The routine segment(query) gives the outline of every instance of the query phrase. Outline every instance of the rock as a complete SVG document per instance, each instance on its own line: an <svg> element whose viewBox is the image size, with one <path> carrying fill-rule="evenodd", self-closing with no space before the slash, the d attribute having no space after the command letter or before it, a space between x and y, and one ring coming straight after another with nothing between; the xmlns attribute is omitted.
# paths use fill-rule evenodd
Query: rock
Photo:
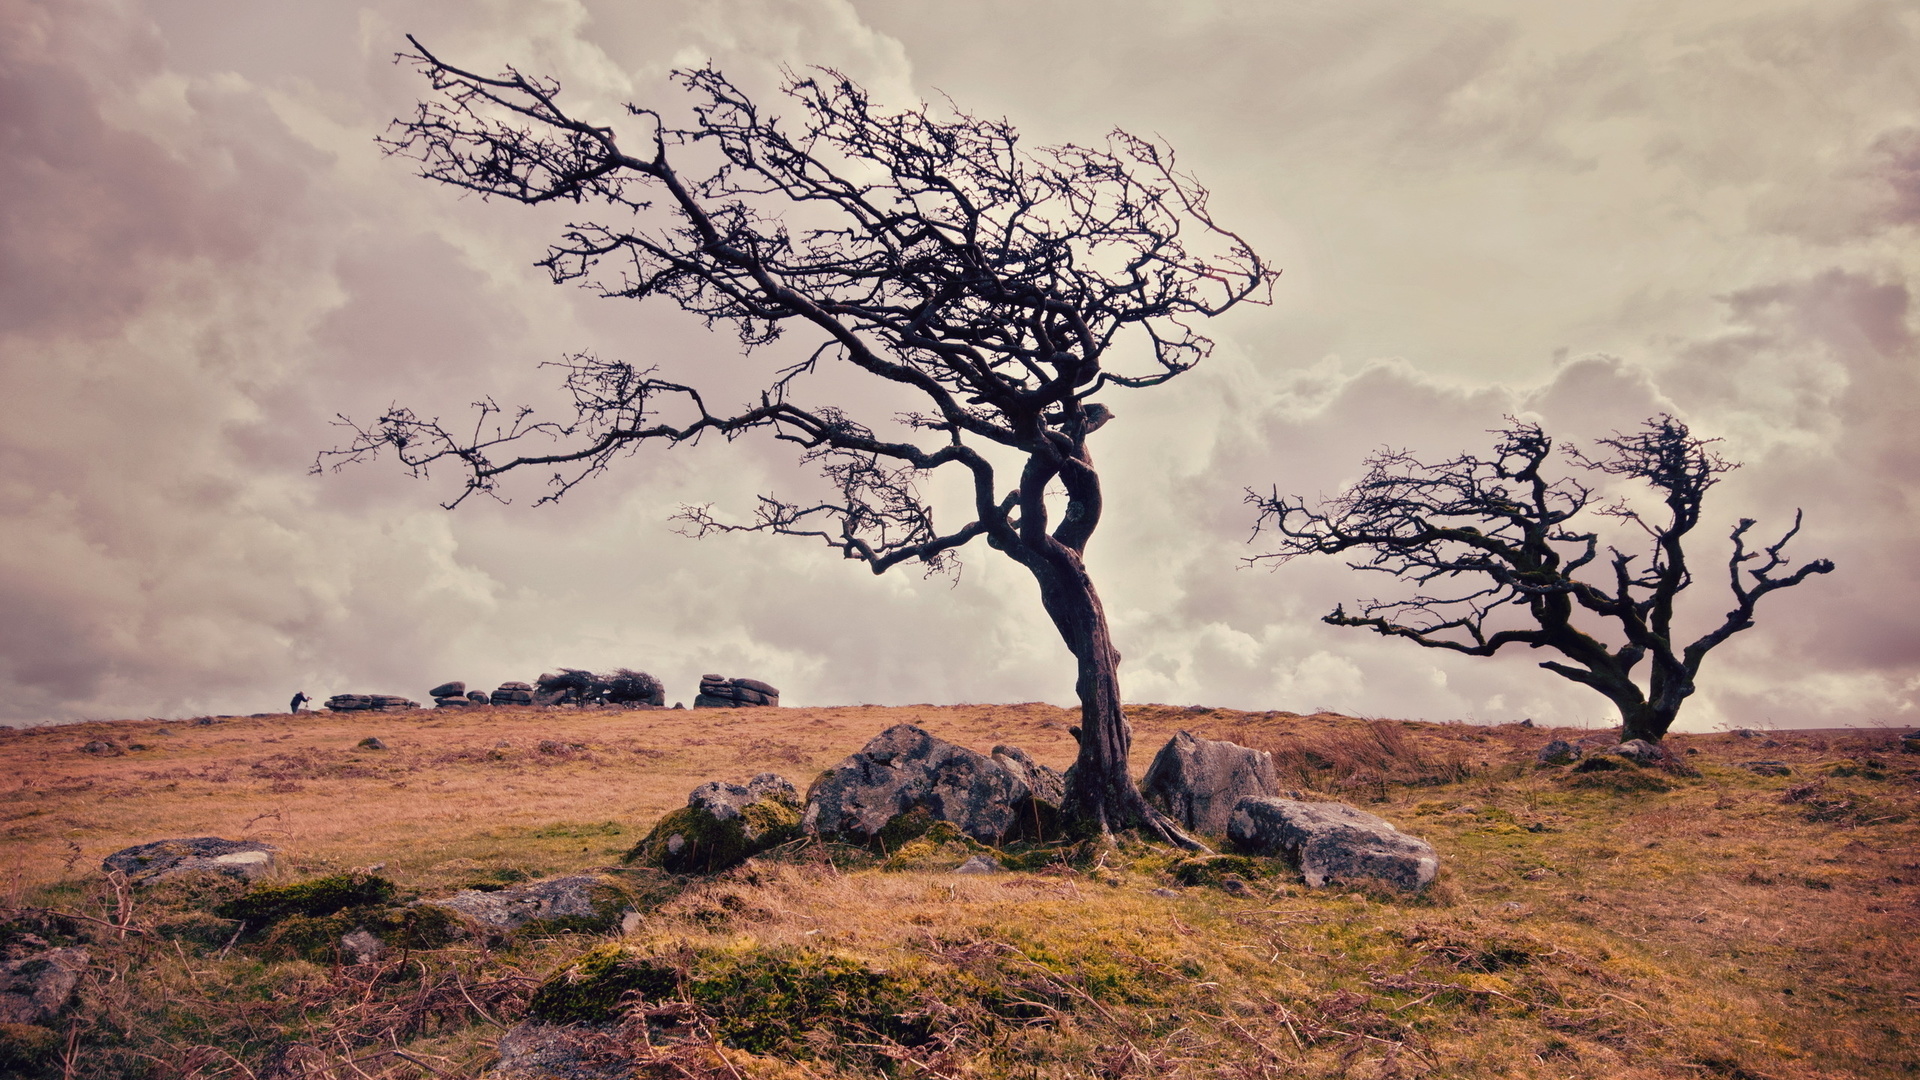
<svg viewBox="0 0 1920 1080"><path fill-rule="evenodd" d="M809 791L802 826L807 833L870 843L896 818L917 810L930 821L946 821L975 841L997 845L1020 831L1036 816L1031 785L992 758L933 737L920 728L904 724L890 728L816 779Z"/></svg>
<svg viewBox="0 0 1920 1080"><path fill-rule="evenodd" d="M1583 757L1583 751L1578 747L1561 739L1554 739L1541 748L1535 757L1539 766L1561 766L1573 763Z"/></svg>
<svg viewBox="0 0 1920 1080"><path fill-rule="evenodd" d="M799 836L801 818L799 792L789 780L777 774L763 772L744 785L715 782L700 785L689 794L686 806L667 815L626 855L626 861L655 866L677 873L710 873L723 870Z"/></svg>
<svg viewBox="0 0 1920 1080"><path fill-rule="evenodd" d="M1405 834L1383 819L1336 802L1304 802L1272 797L1243 798L1233 809L1227 835L1237 847L1250 854L1283 856L1297 863L1309 887L1319 887L1329 882L1373 878L1406 891L1419 891L1432 881L1438 870L1437 854L1427 842Z"/></svg>
<svg viewBox="0 0 1920 1080"><path fill-rule="evenodd" d="M1189 830L1210 835L1224 834L1234 807L1242 798L1278 795L1278 785L1271 754L1224 741L1201 739L1182 729L1163 747L1150 764L1141 786L1142 794Z"/></svg>
<svg viewBox="0 0 1920 1080"><path fill-rule="evenodd" d="M85 744L80 748L81 752L99 756L120 756L124 754L124 749L111 741L103 740L94 740Z"/></svg>
<svg viewBox="0 0 1920 1080"><path fill-rule="evenodd" d="M1791 770L1784 762L1767 760L1754 760L1735 763L1737 767L1746 769L1759 775L1784 777L1791 775Z"/></svg>
<svg viewBox="0 0 1920 1080"><path fill-rule="evenodd" d="M400 695L374 694L369 696L375 709L403 708L410 709L420 707L417 702Z"/></svg>
<svg viewBox="0 0 1920 1080"><path fill-rule="evenodd" d="M1150 895L1162 898L1171 899L1178 898L1180 894L1174 890L1162 887L1158 887L1150 890Z"/></svg>
<svg viewBox="0 0 1920 1080"><path fill-rule="evenodd" d="M506 682L490 694L490 704L496 706L529 706L533 704L532 688L528 684L520 682Z"/></svg>
<svg viewBox="0 0 1920 1080"><path fill-rule="evenodd" d="M378 960L386 951L383 943L365 928L361 927L343 936L340 940L341 950L357 964L365 964Z"/></svg>
<svg viewBox="0 0 1920 1080"><path fill-rule="evenodd" d="M567 1025L525 1021L514 1025L501 1036L497 1045L499 1062L484 1074L494 1080L628 1080L636 1074L637 1067L621 1041L606 1025Z"/></svg>
<svg viewBox="0 0 1920 1080"><path fill-rule="evenodd" d="M524 883L493 891L461 890L449 898L428 902L454 911L472 922L498 930L513 930L534 922L552 922L560 928L588 931L604 931L620 924L623 915L633 907L631 893L614 878L606 875L588 873L562 876Z"/></svg>
<svg viewBox="0 0 1920 1080"><path fill-rule="evenodd" d="M1532 728L1536 726L1532 718L1526 718L1519 722L1517 726L1524 728Z"/></svg>
<svg viewBox="0 0 1920 1080"><path fill-rule="evenodd" d="M355 694L340 694L329 697L324 706L331 711L361 711L373 708L372 700L370 695Z"/></svg>
<svg viewBox="0 0 1920 1080"><path fill-rule="evenodd" d="M435 707L455 707L462 708L471 707L475 704L467 696L441 696L434 699Z"/></svg>
<svg viewBox="0 0 1920 1080"><path fill-rule="evenodd" d="M990 754L994 761L1027 784L1034 798L1058 807L1065 799L1065 777L1058 771L1036 762L1022 749L1005 745L995 745Z"/></svg>
<svg viewBox="0 0 1920 1080"><path fill-rule="evenodd" d="M483 691L469 691L466 696L468 701L476 705L491 705L491 700L490 695Z"/></svg>
<svg viewBox="0 0 1920 1080"><path fill-rule="evenodd" d="M779 702L779 690L767 683L752 679L730 679L711 674L702 676L698 694L694 703L694 708L728 708L777 706Z"/></svg>
<svg viewBox="0 0 1920 1080"><path fill-rule="evenodd" d="M386 745L380 738L373 736L369 736L359 741L355 747L372 750L383 750L388 749Z"/></svg>
<svg viewBox="0 0 1920 1080"><path fill-rule="evenodd" d="M952 871L953 874L974 875L996 874L1004 871L1004 867L996 860L984 855L974 855Z"/></svg>
<svg viewBox="0 0 1920 1080"><path fill-rule="evenodd" d="M42 1025L56 1017L70 1001L80 976L88 965L90 958L86 948L74 946L44 950L0 965L0 1024Z"/></svg>
<svg viewBox="0 0 1920 1080"><path fill-rule="evenodd" d="M236 841L213 837L200 837L156 841L123 849L108 856L102 862L102 871L123 873L131 881L142 883L193 871L214 872L251 880L264 876L273 869L276 847L256 841Z"/></svg>
<svg viewBox="0 0 1920 1080"><path fill-rule="evenodd" d="M465 698L467 692L465 682L456 680L443 683L435 687L428 692L429 696L436 699L449 698Z"/></svg>
<svg viewBox="0 0 1920 1080"><path fill-rule="evenodd" d="M1660 748L1649 742L1639 739L1634 739L1622 742L1608 748L1604 752L1628 759L1638 765L1649 766L1656 764L1665 756Z"/></svg>

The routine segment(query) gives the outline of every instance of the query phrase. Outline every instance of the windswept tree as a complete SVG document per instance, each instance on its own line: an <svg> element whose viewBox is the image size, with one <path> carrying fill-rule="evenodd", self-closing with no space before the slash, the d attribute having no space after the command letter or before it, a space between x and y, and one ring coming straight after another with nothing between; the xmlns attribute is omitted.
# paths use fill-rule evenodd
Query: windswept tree
<svg viewBox="0 0 1920 1080"><path fill-rule="evenodd" d="M1594 490L1568 474L1551 479L1546 473L1555 445L1539 426L1510 419L1490 459L1464 455L1432 466L1401 452L1383 451L1368 459L1366 476L1343 493L1311 509L1300 498L1249 492L1246 500L1260 509L1256 529L1279 537L1277 549L1249 560L1282 562L1302 555L1364 553L1353 568L1389 574L1413 589L1411 598L1370 601L1357 616L1338 606L1324 621L1470 655L1489 656L1512 644L1555 651L1566 659L1539 665L1605 695L1619 709L1626 739L1661 740L1692 692L1705 654L1752 624L1760 598L1834 569L1830 560L1811 561L1788 573L1785 547L1800 529L1801 517L1773 544L1752 550L1747 537L1757 522L1742 518L1733 529L1727 571L1735 605L1719 623L1688 644L1675 637L1675 601L1693 580L1684 544L1698 523L1705 495L1734 464L1723 459L1681 421L1662 414L1632 433L1599 440L1593 457L1568 447L1564 455L1577 469L1647 483L1665 506L1660 512L1623 500L1594 505ZM1590 510L1645 536L1646 550L1634 553L1608 544L1582 515ZM1644 687L1634 670L1645 661Z"/></svg>
<svg viewBox="0 0 1920 1080"><path fill-rule="evenodd" d="M623 133L563 108L558 82L512 71L491 78L450 66L411 38L413 63L435 91L383 141L388 152L418 161L423 177L494 199L595 204L611 217L569 225L541 262L556 282L580 282L608 297L664 300L733 333L749 356L794 331L803 341L752 400L732 409L652 368L580 354L561 364L573 414L556 420L482 402L477 423L450 425L395 407L335 453L354 459L389 450L418 474L438 464L462 469L466 488L449 506L521 469L551 474L553 500L646 443L674 445L765 430L821 469L832 495L798 503L762 495L752 521L724 522L702 507L682 512L689 532L760 531L813 538L878 573L910 561L934 572L952 568L956 550L979 538L1032 573L1045 609L1076 661L1083 718L1063 814L1090 834L1136 829L1172 842L1192 843L1140 797L1127 772L1130 743L1108 623L1082 557L1106 510L1088 438L1113 415L1100 396L1159 385L1193 367L1212 347L1193 325L1243 302L1264 302L1277 275L1243 240L1214 222L1204 190L1163 145L1115 130L1102 146L1023 147L1009 123L928 107L882 112L855 83L830 70L786 79L795 119L788 127L712 68L675 74L692 101L687 120L629 104ZM860 417L847 404L810 401L808 377L832 364L860 371L916 402L907 413ZM967 477L971 496L958 524L937 524L923 480L943 468Z"/></svg>

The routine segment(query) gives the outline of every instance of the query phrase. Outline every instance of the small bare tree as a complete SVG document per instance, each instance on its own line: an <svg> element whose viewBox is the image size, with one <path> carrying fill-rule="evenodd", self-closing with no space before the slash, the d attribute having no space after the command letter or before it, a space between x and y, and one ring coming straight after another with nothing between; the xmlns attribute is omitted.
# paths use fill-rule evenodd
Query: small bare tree
<svg viewBox="0 0 1920 1080"><path fill-rule="evenodd" d="M951 568L955 550L979 537L1032 572L1045 609L1077 662L1083 720L1063 814L1090 834L1133 828L1176 843L1192 842L1141 798L1129 776L1130 729L1121 709L1117 652L1082 556L1106 509L1087 439L1112 413L1093 398L1112 389L1154 387L1193 367L1212 347L1191 325L1243 302L1264 302L1278 273L1209 215L1206 193L1160 144L1115 131L1103 147L1023 148L1009 123L927 108L879 112L859 86L833 71L789 77L783 91L799 108L792 132L711 68L675 75L694 100L690 122L678 127L657 110L628 105L637 147L562 108L558 83L514 72L487 78L446 64L413 39L412 62L437 92L384 140L388 152L417 160L426 179L518 203L598 202L617 215L613 223L573 223L541 263L558 283L578 280L613 298L665 298L712 325L728 325L748 353L798 328L816 345L808 357L772 373L759 398L735 410L717 409L694 387L656 377L655 371L581 354L562 364L575 415L555 422L481 402L478 425L456 429L396 407L336 453L354 459L389 450L418 474L439 463L465 471L463 499L518 469L554 469L552 500L644 443L678 444L766 429L821 467L836 495L802 504L763 496L752 523L722 523L701 507L682 513L692 534L745 529L815 538L877 572L914 560L932 572ZM921 408L875 424L836 404L803 403L804 378L826 363L844 364L910 393ZM971 477L971 510L958 527L939 528L919 481L945 467ZM1117 339L1137 332L1137 370L1109 370ZM544 453L518 449L531 438L553 442ZM1003 488L1001 468L1012 464L1018 479Z"/></svg>
<svg viewBox="0 0 1920 1080"><path fill-rule="evenodd" d="M1277 549L1249 560L1281 562L1307 554L1369 553L1354 568L1388 573L1419 590L1409 599L1370 601L1357 616L1338 606L1324 621L1476 656L1490 656L1510 644L1555 650L1572 663L1544 662L1540 666L1603 693L1620 710L1626 739L1661 740L1690 694L1706 653L1752 624L1755 606L1763 596L1833 570L1833 562L1817 559L1782 577L1786 545L1800 529L1800 515L1778 542L1754 551L1747 546L1754 519L1742 519L1733 529L1728 571L1735 605L1718 625L1687 645L1675 640L1673 626L1676 599L1693 582L1683 542L1699 521L1704 496L1733 467L1671 415L1649 419L1640 431L1599 440L1600 457L1566 449L1570 462L1592 472L1644 481L1660 495L1666 511L1653 517L1622 501L1590 508L1643 531L1651 549L1644 556L1609 547L1602 562L1599 535L1578 521L1593 500L1593 490L1573 478L1542 475L1554 446L1538 425L1509 419L1491 459L1465 455L1431 466L1402 452L1382 451L1368 459L1365 478L1314 510L1299 498L1249 492L1246 500L1260 509L1256 531L1269 530L1281 539ZM1586 618L1612 628L1623 641L1613 648L1575 623ZM1634 680L1634 668L1649 660L1645 689Z"/></svg>

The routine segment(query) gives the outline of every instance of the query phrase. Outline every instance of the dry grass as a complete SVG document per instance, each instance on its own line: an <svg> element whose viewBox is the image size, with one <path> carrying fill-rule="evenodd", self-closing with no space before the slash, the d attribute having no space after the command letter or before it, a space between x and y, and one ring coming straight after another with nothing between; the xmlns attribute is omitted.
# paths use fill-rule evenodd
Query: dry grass
<svg viewBox="0 0 1920 1080"><path fill-rule="evenodd" d="M1626 791L1531 764L1534 749L1559 732L1144 706L1134 709L1139 767L1177 727L1273 750L1287 785L1355 802L1434 842L1446 861L1440 886L1416 901L1364 890L1309 891L1284 874L1239 895L1208 887L1173 890L1172 854L1141 848L1068 852L1043 871L974 879L948 875L936 852L918 870L851 851L812 847L685 887L648 913L627 944L694 970L747 957L846 956L926 997L925 1040L754 1055L728 1045L692 997L595 1037L658 1076L767 1080L890 1072L895 1076L1349 1076L1894 1077L1920 1073L1920 758L1875 735L1675 736L1699 776L1662 775L1663 791ZM356 967L277 959L193 928L194 897L117 892L96 868L116 848L165 836L253 837L278 844L294 876L378 863L404 888L429 896L458 886L609 864L696 783L772 769L804 783L887 725L909 721L970 747L1012 742L1061 767L1072 755L1066 710L1024 705L603 713L507 709L364 716L93 724L8 734L0 742L0 819L10 860L3 900L43 934L90 942L98 959L53 1075L189 1077L476 1076L537 983L597 940L575 934L428 950ZM1735 764L1752 758L1785 762L1791 775L1763 776ZM103 756L80 748L110 739L122 752ZM371 733L392 749L355 749Z"/></svg>

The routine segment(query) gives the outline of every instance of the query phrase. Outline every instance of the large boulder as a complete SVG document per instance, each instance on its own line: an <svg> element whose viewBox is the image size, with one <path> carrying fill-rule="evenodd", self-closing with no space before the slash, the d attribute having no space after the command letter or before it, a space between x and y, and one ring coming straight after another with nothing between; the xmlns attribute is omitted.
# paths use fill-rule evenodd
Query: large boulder
<svg viewBox="0 0 1920 1080"><path fill-rule="evenodd" d="M489 703L495 706L529 706L534 703L532 686L526 682L510 681L501 684L490 696Z"/></svg>
<svg viewBox="0 0 1920 1080"><path fill-rule="evenodd" d="M1188 830L1214 836L1225 834L1234 806L1243 798L1278 795L1279 787L1271 754L1226 741L1203 739L1181 729L1156 755L1143 778L1142 794Z"/></svg>
<svg viewBox="0 0 1920 1080"><path fill-rule="evenodd" d="M627 854L626 861L655 866L677 873L710 873L728 868L800 835L800 798L793 783L777 774L763 772L744 785L716 782L705 783L691 791L686 806L667 815Z"/></svg>
<svg viewBox="0 0 1920 1080"><path fill-rule="evenodd" d="M466 684L462 681L454 680L437 685L428 692L429 696L437 700L445 698L465 698L467 693Z"/></svg>
<svg viewBox="0 0 1920 1080"><path fill-rule="evenodd" d="M780 691L769 684L755 679L741 678L728 679L715 673L702 676L694 708L726 708L778 706Z"/></svg>
<svg viewBox="0 0 1920 1080"><path fill-rule="evenodd" d="M122 873L132 882L144 883L195 871L218 873L250 880L261 878L273 869L276 847L256 841L237 841L214 837L198 837L161 840L126 848L107 856L102 863L102 871Z"/></svg>
<svg viewBox="0 0 1920 1080"><path fill-rule="evenodd" d="M543 674L537 681L533 694L535 701L542 704L619 705L630 707L659 706L664 705L664 686L658 679L644 672L621 668L607 674L596 674L588 670L563 668L556 674Z"/></svg>
<svg viewBox="0 0 1920 1080"><path fill-rule="evenodd" d="M625 913L634 907L631 892L616 879L607 875L586 873L562 876L524 883L493 891L463 890L448 898L429 902L451 910L474 923L496 930L513 930L538 921L555 929L603 931L620 924Z"/></svg>
<svg viewBox="0 0 1920 1080"><path fill-rule="evenodd" d="M42 1025L55 1018L67 1005L90 958L86 949L78 946L48 949L0 964L0 1024L21 1025Z"/></svg>
<svg viewBox="0 0 1920 1080"><path fill-rule="evenodd" d="M1544 745L1536 754L1536 761L1541 766L1561 766L1574 763L1582 757L1584 752L1581 747L1560 739L1553 739Z"/></svg>
<svg viewBox="0 0 1920 1080"><path fill-rule="evenodd" d="M375 694L341 694L331 696L325 704L329 710L339 712L419 708L418 703L401 695Z"/></svg>
<svg viewBox="0 0 1920 1080"><path fill-rule="evenodd" d="M1045 814L1036 812L1035 788L1044 785L1049 793L1058 790L1044 773L1036 784L1030 759L1016 751L998 760L935 738L918 727L903 724L890 728L816 779L809 791L802 826L808 833L866 843L874 841L896 819L912 813L930 822L944 820L975 841L996 845L1033 827L1035 820L1044 824ZM1014 762L1028 772L1025 778L1002 762Z"/></svg>
<svg viewBox="0 0 1920 1080"><path fill-rule="evenodd" d="M1226 834L1235 846L1247 854L1282 856L1297 864L1310 888L1332 883L1372 878L1406 891L1419 891L1431 882L1438 871L1438 856L1427 842L1405 834L1384 819L1338 802L1305 802L1273 797L1243 798L1233 809Z"/></svg>

